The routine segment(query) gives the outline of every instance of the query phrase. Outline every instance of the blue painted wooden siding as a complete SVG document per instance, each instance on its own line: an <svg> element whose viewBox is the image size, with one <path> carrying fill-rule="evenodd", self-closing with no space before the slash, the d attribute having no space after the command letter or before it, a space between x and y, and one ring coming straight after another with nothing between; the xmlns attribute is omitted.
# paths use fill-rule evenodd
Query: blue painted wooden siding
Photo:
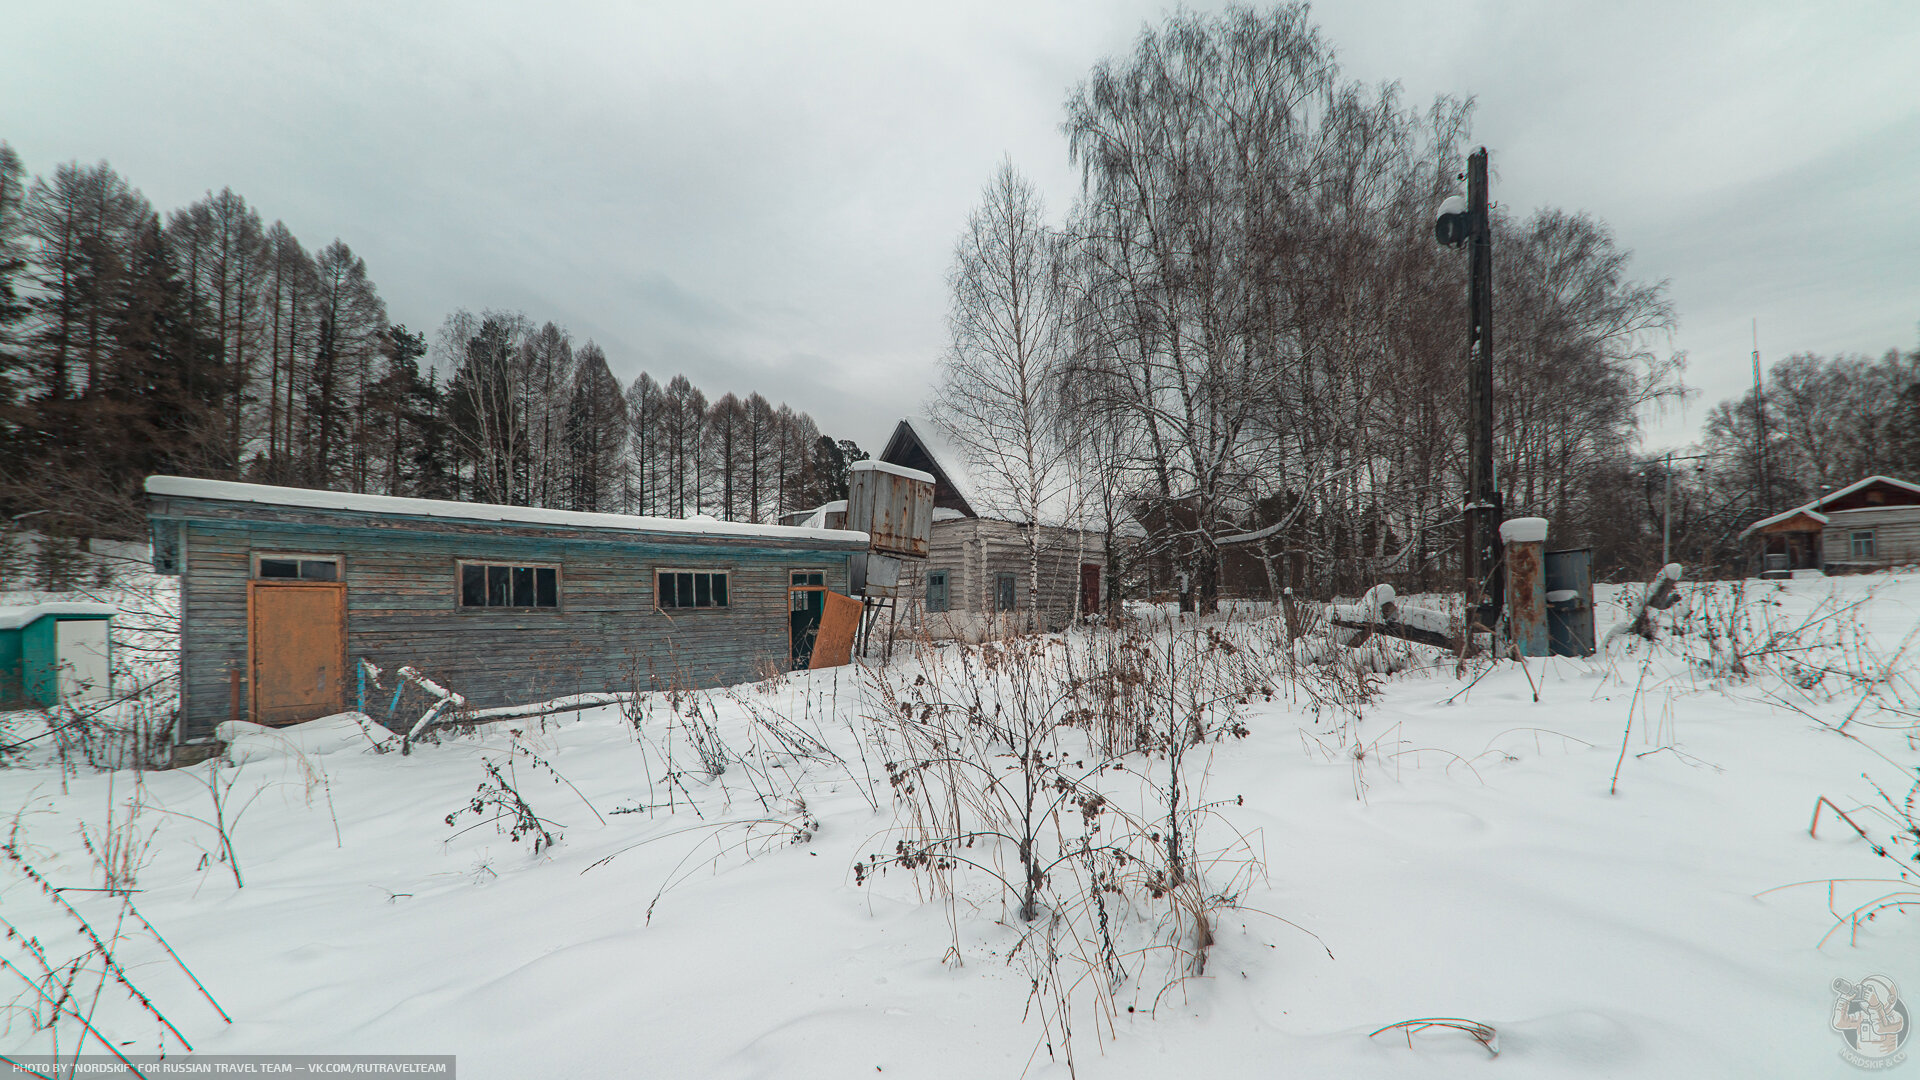
<svg viewBox="0 0 1920 1080"><path fill-rule="evenodd" d="M690 537L672 542L641 542L588 531L460 522L300 521L295 513L221 515L203 508L187 517L183 543L182 741L206 737L230 712L229 669L242 670L242 711L247 699L246 589L254 553L340 554L347 588L347 660L370 659L390 674L410 664L480 707L540 701L565 694L723 684L749 680L787 667L787 576L792 569L822 570L831 589L846 590L848 545ZM457 604L458 560L555 565L561 569L559 610L461 609ZM662 567L730 570L729 609L663 613L654 607L654 571Z"/></svg>

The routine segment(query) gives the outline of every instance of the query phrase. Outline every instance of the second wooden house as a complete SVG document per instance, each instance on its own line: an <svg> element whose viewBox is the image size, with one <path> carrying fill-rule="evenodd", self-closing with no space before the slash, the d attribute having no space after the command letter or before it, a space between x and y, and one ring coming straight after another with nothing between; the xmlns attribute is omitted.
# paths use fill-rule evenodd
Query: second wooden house
<svg viewBox="0 0 1920 1080"><path fill-rule="evenodd" d="M1015 521L978 510L950 454L939 454L933 432L902 418L877 460L932 475L934 482L934 511L927 559L906 564L902 594L910 599L901 610L909 631L972 640L1028 629L1057 630L1104 609L1109 599L1107 538L1099 531L1066 525ZM1029 535L1039 536L1039 589L1033 589Z"/></svg>

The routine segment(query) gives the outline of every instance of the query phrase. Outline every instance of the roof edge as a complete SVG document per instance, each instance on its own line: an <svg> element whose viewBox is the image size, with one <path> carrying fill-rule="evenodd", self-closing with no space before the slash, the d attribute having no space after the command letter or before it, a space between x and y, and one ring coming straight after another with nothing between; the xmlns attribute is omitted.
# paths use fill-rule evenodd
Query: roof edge
<svg viewBox="0 0 1920 1080"><path fill-rule="evenodd" d="M155 474L147 477L143 488L151 496L192 499L350 513L386 514L459 520L600 529L674 537L782 541L816 541L839 547L864 548L871 542L866 532L703 520L652 517L340 492Z"/></svg>

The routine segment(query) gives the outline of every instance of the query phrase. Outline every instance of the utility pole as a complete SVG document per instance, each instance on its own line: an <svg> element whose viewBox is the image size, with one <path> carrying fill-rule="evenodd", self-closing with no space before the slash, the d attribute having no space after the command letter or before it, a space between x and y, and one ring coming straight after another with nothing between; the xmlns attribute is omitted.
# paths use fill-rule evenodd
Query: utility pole
<svg viewBox="0 0 1920 1080"><path fill-rule="evenodd" d="M1445 247L1470 247L1469 322L1469 453L1463 515L1462 563L1469 633L1490 631L1499 620L1505 594L1505 574L1498 531L1502 518L1502 498L1497 486L1493 458L1493 353L1492 242L1489 209L1488 151L1483 146L1468 156L1467 196L1449 195L1436 210L1435 237Z"/></svg>
<svg viewBox="0 0 1920 1080"><path fill-rule="evenodd" d="M1466 495L1464 569L1469 620L1490 631L1498 619L1505 584L1497 529L1501 519L1501 495L1497 488L1493 463L1493 343L1492 254L1487 149L1482 146L1468 158L1468 238L1471 256L1469 299L1470 315L1470 392L1468 488Z"/></svg>

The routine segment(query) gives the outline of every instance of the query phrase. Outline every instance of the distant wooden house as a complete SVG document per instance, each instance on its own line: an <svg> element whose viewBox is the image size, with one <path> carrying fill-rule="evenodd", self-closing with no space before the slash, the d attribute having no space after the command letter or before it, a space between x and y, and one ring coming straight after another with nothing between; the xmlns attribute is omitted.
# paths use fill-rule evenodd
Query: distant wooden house
<svg viewBox="0 0 1920 1080"><path fill-rule="evenodd" d="M814 663L813 644L831 593L846 593L850 556L868 549L865 533L693 520L650 518L352 494L158 476L146 481L156 570L181 577L181 743L206 743L223 719L288 724L349 708L362 658L390 672L411 665L477 707L532 703L574 693L731 683Z"/></svg>
<svg viewBox="0 0 1920 1080"><path fill-rule="evenodd" d="M1871 476L1805 504L1753 523L1740 535L1758 539L1759 568L1764 574L1816 569L1831 573L1863 572L1920 563L1920 485L1884 476Z"/></svg>
<svg viewBox="0 0 1920 1080"><path fill-rule="evenodd" d="M905 608L911 625L937 637L978 638L1021 627L1030 610L1041 627L1056 630L1087 614L1101 612L1106 592L1106 538L1101 532L1064 523L1025 523L992 516L977 511L971 495L956 477L957 462L938 453L931 433L902 418L877 460L930 474L934 479L934 512L927 560L906 563L903 579L912 586L902 592L913 599ZM1027 534L1037 529L1040 537L1039 592L1032 596Z"/></svg>

